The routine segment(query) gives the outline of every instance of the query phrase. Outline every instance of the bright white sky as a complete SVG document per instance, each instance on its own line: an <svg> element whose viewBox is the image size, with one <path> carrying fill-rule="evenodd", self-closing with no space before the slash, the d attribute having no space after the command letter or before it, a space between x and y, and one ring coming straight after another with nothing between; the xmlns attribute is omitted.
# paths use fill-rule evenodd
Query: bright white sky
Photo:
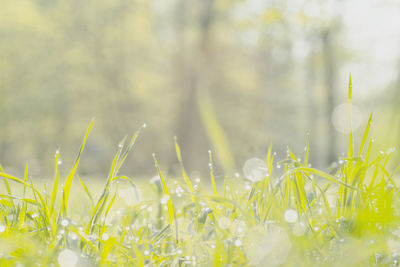
<svg viewBox="0 0 400 267"><path fill-rule="evenodd" d="M342 76L346 76L351 71L355 84L359 88L363 88L363 90L357 90L354 92L363 92L367 95L381 92L388 85L395 80L399 72L400 62L400 1L378 0L352 0L348 1L344 1L343 16L344 29L346 40L346 45L354 51L358 59L348 64L341 71Z"/></svg>
<svg viewBox="0 0 400 267"><path fill-rule="evenodd" d="M351 61L341 62L340 77L338 84L342 84L346 87L349 73L351 72L355 89L356 97L370 96L376 93L380 93L391 83L395 80L398 74L400 65L400 0L286 0L287 9L289 13L297 14L301 10L308 16L323 20L336 15L342 18L343 25L341 39L344 46L348 48L355 57ZM247 0L238 5L234 12L237 17L253 17L258 15L274 1L268 0ZM245 35L245 41L257 40L257 38L249 38ZM308 49L301 45L304 49Z"/></svg>

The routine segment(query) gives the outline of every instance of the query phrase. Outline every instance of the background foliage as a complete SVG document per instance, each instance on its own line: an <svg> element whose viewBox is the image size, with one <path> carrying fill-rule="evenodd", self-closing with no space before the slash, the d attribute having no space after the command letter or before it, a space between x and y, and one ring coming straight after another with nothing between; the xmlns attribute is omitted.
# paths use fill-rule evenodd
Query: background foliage
<svg viewBox="0 0 400 267"><path fill-rule="evenodd" d="M311 161L318 166L329 166L344 150L345 135L337 130L331 120L333 111L345 94L348 74L351 70L355 79L355 104L361 108L368 106L368 111L376 111L383 126L375 134L382 134L387 144L382 144L382 149L397 142L396 130L391 131L391 136L386 135L388 127L397 127L398 82L395 75L379 84L383 72L397 74L395 49L387 50L399 41L394 38L396 21L384 24L378 18L394 18L399 6L389 1L360 3L356 1L297 1L155 0L82 1L72 0L2 0L0 14L0 162L8 170L17 172L28 162L33 176L47 177L51 174L50 163L58 147L63 153L65 163L72 165L75 148L80 142L80 134L92 118L96 117L96 130L87 145L86 158L81 164L81 173L95 175L105 171L120 137L131 133L145 122L149 126L125 168L136 175L153 174L151 153L155 151L163 163L169 166L168 172L176 170L176 161L173 152L173 136L179 139L189 174L196 170L207 172L208 148L217 149L223 136L230 151L225 157L219 153L217 157L217 168L222 165L240 168L247 157L263 155L270 143L282 158L288 144L296 151L302 150L307 130L311 132ZM380 48L378 39L386 44L374 61L369 60L374 54L362 48ZM369 8L375 8L376 20L372 26L365 17ZM380 35L372 41L361 37L366 28ZM219 124L218 131L219 141L210 139L210 130ZM379 66L380 71L370 71L366 64ZM366 120L368 112L360 112L359 121ZM365 25L356 24L351 16L357 16ZM392 61L381 63L388 53ZM200 111L200 101L205 110L213 110L205 113ZM204 120L214 126L205 126Z"/></svg>

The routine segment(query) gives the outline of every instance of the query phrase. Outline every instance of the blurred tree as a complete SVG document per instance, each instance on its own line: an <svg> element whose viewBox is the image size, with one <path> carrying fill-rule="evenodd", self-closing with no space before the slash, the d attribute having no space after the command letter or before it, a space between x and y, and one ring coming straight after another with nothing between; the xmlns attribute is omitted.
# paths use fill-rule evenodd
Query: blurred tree
<svg viewBox="0 0 400 267"><path fill-rule="evenodd" d="M340 33L340 16L330 16L308 11L325 5L319 1L300 2L292 1L164 0L98 0L20 1L4 0L0 12L0 121L2 128L0 135L0 162L7 166L30 161L45 169L37 169L37 174L50 175L52 158L55 150L60 146L65 166L70 166L88 122L96 116L95 130L89 140L86 152L87 159L82 162L81 173L106 171L118 141L125 135L132 133L144 122L149 126L142 134L132 158L125 170L139 174L153 173L151 152L158 153L161 162L172 166L176 160L173 151L173 136L177 136L182 148L183 157L189 171L207 169L207 150L215 145L207 135L198 107L199 96L208 96L233 153L233 161L239 162L238 168L248 157L265 155L268 145L272 143L283 158L288 144L296 150L303 149L306 130L310 130L318 148L312 151L330 158L312 156L321 166L335 159L335 133L329 118L335 104L334 97L336 76L341 47L336 35ZM309 48L305 53L301 43ZM316 136L329 136L323 140Z"/></svg>

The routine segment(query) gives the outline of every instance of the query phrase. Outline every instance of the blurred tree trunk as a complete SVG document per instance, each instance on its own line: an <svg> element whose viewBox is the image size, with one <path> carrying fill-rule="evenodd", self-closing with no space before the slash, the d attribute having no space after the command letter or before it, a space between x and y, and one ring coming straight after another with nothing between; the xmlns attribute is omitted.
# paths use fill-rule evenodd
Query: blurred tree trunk
<svg viewBox="0 0 400 267"><path fill-rule="evenodd" d="M334 34L333 29L329 28L322 32L323 50L324 67L325 75L326 97L326 107L325 111L327 128L327 155L326 157L328 165L336 160L336 153L335 149L337 144L336 135L335 129L331 120L331 116L333 111L335 107L335 100L336 86L335 81L337 76L336 73L335 51L333 43L333 38Z"/></svg>
<svg viewBox="0 0 400 267"><path fill-rule="evenodd" d="M210 30L213 20L213 6L214 0L205 0L201 2L201 9L199 21L199 43L195 52L186 53L185 41L185 25L188 25L185 11L188 4L187 0L178 1L177 10L177 26L179 30L178 34L180 34L179 48L177 56L178 67L180 76L178 85L181 87L180 102L180 106L178 110L177 127L177 135L183 154L185 165L190 171L203 169L203 166L207 166L207 152L209 145L198 107L198 95L201 90L207 90L208 81L210 77L206 74L209 66L209 48Z"/></svg>
<svg viewBox="0 0 400 267"><path fill-rule="evenodd" d="M315 74L316 76L315 67L315 56L312 48L311 51L307 59L305 83L306 121L307 125L307 129L310 133L309 137L308 137L312 148L309 153L310 161L318 166L322 164L322 163L319 157L317 157L319 150L319 144L318 123L319 118L318 116L319 112L317 110L318 108L315 102L316 93L314 89L315 83ZM311 42L310 46L314 45Z"/></svg>

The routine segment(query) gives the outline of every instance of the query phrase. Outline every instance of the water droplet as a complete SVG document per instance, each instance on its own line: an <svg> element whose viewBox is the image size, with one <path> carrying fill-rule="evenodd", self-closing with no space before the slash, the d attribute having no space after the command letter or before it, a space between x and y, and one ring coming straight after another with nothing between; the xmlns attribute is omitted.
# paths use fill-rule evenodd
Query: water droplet
<svg viewBox="0 0 400 267"><path fill-rule="evenodd" d="M103 241L107 241L109 239L109 235L107 233L103 233L101 237L101 238Z"/></svg>
<svg viewBox="0 0 400 267"><path fill-rule="evenodd" d="M6 228L4 225L0 225L0 233L4 232Z"/></svg>
<svg viewBox="0 0 400 267"><path fill-rule="evenodd" d="M71 250L67 249L63 249L58 256L58 262L61 267L75 267L78 261L78 258L75 252Z"/></svg>
<svg viewBox="0 0 400 267"><path fill-rule="evenodd" d="M61 222L61 224L64 228L65 227L69 225L69 223L67 219L63 219Z"/></svg>
<svg viewBox="0 0 400 267"><path fill-rule="evenodd" d="M148 127L147 126L145 122L142 126L144 128Z"/></svg>
<svg viewBox="0 0 400 267"><path fill-rule="evenodd" d="M160 199L160 203L164 205L167 204L168 200L169 200L169 196L166 195L164 196Z"/></svg>
<svg viewBox="0 0 400 267"><path fill-rule="evenodd" d="M223 229L227 229L229 227L230 223L230 222L229 218L228 218L224 216L218 219L218 223L219 227Z"/></svg>
<svg viewBox="0 0 400 267"><path fill-rule="evenodd" d="M200 181L200 178L196 178L195 181L196 183L200 183L201 179Z"/></svg>
<svg viewBox="0 0 400 267"><path fill-rule="evenodd" d="M289 223L293 223L297 221L298 215L296 211L297 210L291 209L287 209L289 210L285 211L284 216L285 221L287 221Z"/></svg>
<svg viewBox="0 0 400 267"><path fill-rule="evenodd" d="M235 240L234 244L236 245L234 246L240 247L242 243L243 242L239 239L237 239L238 240Z"/></svg>
<svg viewBox="0 0 400 267"><path fill-rule="evenodd" d="M57 162L57 165L61 165L62 163L61 159L60 161L59 159Z"/></svg>

